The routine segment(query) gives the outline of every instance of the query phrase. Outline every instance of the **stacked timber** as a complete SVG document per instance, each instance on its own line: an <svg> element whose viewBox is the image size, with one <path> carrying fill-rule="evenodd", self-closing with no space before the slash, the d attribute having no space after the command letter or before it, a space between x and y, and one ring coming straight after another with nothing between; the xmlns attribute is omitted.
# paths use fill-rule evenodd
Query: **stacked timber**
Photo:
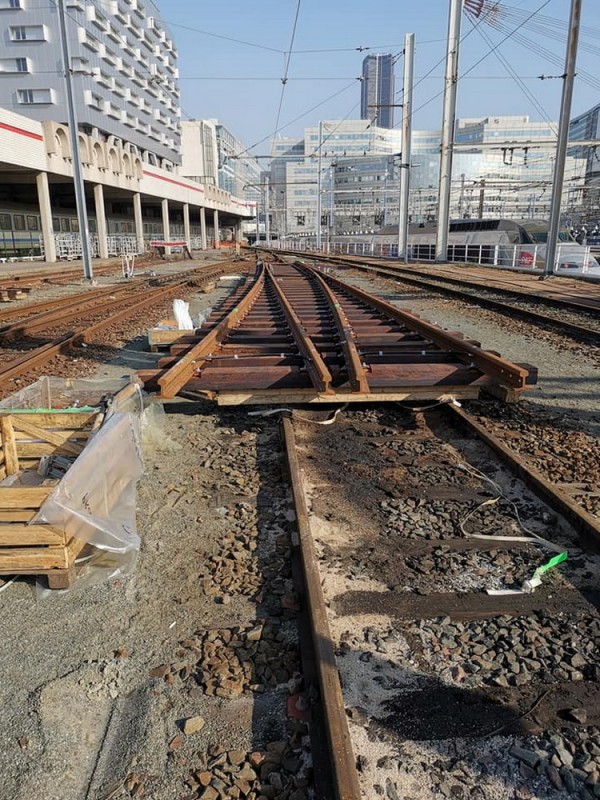
<svg viewBox="0 0 600 800"><path fill-rule="evenodd" d="M100 432L109 415L139 391L137 385L129 384L116 393L98 395L96 404L61 408L17 408L10 397L0 405L0 575L45 575L50 588L68 588L74 579L76 560L86 554L82 552L88 545L86 538L68 534L66 524L61 524L54 516L52 524L44 520L44 506L57 491L61 483L94 437Z"/></svg>

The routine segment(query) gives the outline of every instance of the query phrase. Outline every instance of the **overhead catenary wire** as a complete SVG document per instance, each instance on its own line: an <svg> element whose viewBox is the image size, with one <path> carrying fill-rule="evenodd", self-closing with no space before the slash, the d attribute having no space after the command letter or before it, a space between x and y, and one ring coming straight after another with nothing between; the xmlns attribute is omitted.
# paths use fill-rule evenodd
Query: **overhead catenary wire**
<svg viewBox="0 0 600 800"><path fill-rule="evenodd" d="M296 8L292 30L289 49L285 55L285 61L284 74L281 80L282 85L278 108L274 130L278 130L285 91L288 80L289 67L293 50L301 4L301 0L297 0Z"/></svg>
<svg viewBox="0 0 600 800"><path fill-rule="evenodd" d="M461 74L459 72L458 81L460 81L493 53L506 41L515 36L520 28L521 28L540 11L548 5L551 0L544 0L537 10L530 13L527 18L518 25L515 29L510 31L502 40L494 45L489 51L485 53L473 64ZM417 113L443 94L445 89L442 89L413 111L413 115ZM473 27L470 32L474 31Z"/></svg>
<svg viewBox="0 0 600 800"><path fill-rule="evenodd" d="M558 136L558 132L554 122L552 121L544 108L533 93L516 74L510 63L499 49L493 53L503 65L520 90L536 109L540 115L548 124L554 134ZM491 48L493 43L485 31L478 27L478 33ZM471 24L474 24L472 19L468 17Z"/></svg>

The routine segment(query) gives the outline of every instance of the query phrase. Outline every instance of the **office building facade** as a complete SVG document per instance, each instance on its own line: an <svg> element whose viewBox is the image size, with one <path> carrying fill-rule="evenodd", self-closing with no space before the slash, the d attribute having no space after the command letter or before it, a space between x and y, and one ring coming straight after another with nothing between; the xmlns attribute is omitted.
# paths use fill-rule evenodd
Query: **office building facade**
<svg viewBox="0 0 600 800"><path fill-rule="evenodd" d="M581 212L578 220L574 220L574 224L578 225L595 226L600 222L600 153L597 146L586 146L588 147L569 148L569 155L582 159L585 163L585 177L582 192ZM586 140L600 140L600 104L571 120L569 132L569 141Z"/></svg>
<svg viewBox="0 0 600 800"><path fill-rule="evenodd" d="M274 140L271 151L272 156L269 201L274 233L281 236L314 233L317 223L317 203L319 152L321 165L321 228L324 233L330 228L334 217L332 206L332 191L337 167L349 160L363 163L379 156L391 156L400 154L401 131L372 125L368 120L327 120L316 126L306 128L302 139L284 139Z"/></svg>
<svg viewBox="0 0 600 800"><path fill-rule="evenodd" d="M177 58L177 50L169 33L160 20L158 6L150 0L66 0L66 23L78 123L82 132L121 146L151 165L174 169L180 160L180 115ZM50 120L67 123L67 114L57 7L52 3L40 3L35 0L0 0L0 106L39 121Z"/></svg>
<svg viewBox="0 0 600 800"><path fill-rule="evenodd" d="M380 128L393 128L394 124L395 85L394 70L394 57L390 54L372 54L363 59L361 89L361 119L374 121Z"/></svg>

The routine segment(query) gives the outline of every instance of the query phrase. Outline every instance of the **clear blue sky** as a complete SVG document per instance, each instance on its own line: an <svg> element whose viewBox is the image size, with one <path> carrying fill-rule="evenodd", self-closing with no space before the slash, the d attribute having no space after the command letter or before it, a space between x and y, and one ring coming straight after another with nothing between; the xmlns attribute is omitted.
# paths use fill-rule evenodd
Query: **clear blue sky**
<svg viewBox="0 0 600 800"><path fill-rule="evenodd" d="M424 81L418 81L439 61L443 59L449 0L302 0L281 112L280 127L304 113L303 117L285 128L281 135L300 135L305 126L318 124L319 119L359 118L360 83L354 79L361 74L363 54L354 48L369 47L371 52L401 53L405 31L415 33L417 46L415 65L416 86L414 100L416 128L440 128L441 96L427 102L442 90L443 60ZM156 0L178 46L183 118L217 118L249 146L268 137L253 153L267 153L279 106L285 57L281 51L288 50L298 0L228 0L222 3L191 0ZM494 18L496 27L481 23L475 31L468 17L463 14L460 72L465 72L491 49L480 30L496 44L523 22L524 17L545 6L517 31L526 42L511 37L497 48L541 104L538 111L507 74L506 68L493 52L460 82L458 96L458 116L467 117L500 114L529 114L532 119L542 119L543 110L551 119L558 119L561 80L537 80L536 75L560 75L563 71L565 40L570 0L510 0ZM600 37L587 30L582 38L578 67L600 80ZM575 115L600 102L600 91L577 79L573 107ZM583 0L583 26L600 29L599 0ZM558 65L536 51L541 45L559 59ZM402 59L397 62L396 89L401 89ZM228 39L240 40L262 46L255 47ZM302 54L301 50L331 50Z"/></svg>

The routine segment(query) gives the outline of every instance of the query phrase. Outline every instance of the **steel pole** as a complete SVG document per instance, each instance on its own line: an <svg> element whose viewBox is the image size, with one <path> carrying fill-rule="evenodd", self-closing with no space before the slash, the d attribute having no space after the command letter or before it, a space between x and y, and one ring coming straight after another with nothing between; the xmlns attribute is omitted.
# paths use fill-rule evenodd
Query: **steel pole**
<svg viewBox="0 0 600 800"><path fill-rule="evenodd" d="M453 152L453 145L456 111L456 96L458 75L459 45L463 0L450 0L445 77L440 167L438 198L438 222L435 261L442 262L447 261L447 253Z"/></svg>
<svg viewBox="0 0 600 800"><path fill-rule="evenodd" d="M414 45L414 33L405 34L404 55L403 94L402 154L399 179L400 183L398 243L398 258L408 262L408 231L409 209L410 174L412 135L412 103L413 81Z"/></svg>
<svg viewBox="0 0 600 800"><path fill-rule="evenodd" d="M582 0L571 0L568 40L566 53L558 137L554 170L544 273L543 278L554 274L560 223L561 206L571 110L581 16Z"/></svg>
<svg viewBox="0 0 600 800"><path fill-rule="evenodd" d="M321 245L321 200L322 178L322 136L323 124L321 120L319 123L319 141L318 164L317 189L317 207L316 214L317 218L316 223L316 248L320 253Z"/></svg>
<svg viewBox="0 0 600 800"><path fill-rule="evenodd" d="M60 40L62 54L67 106L67 111L71 148L74 186L78 220L81 240L84 277L89 280L93 279L89 226L85 195L85 191L80 156L78 134L78 124L74 100L68 40L67 34L65 6L64 0L58 0L57 5L59 22Z"/></svg>
<svg viewBox="0 0 600 800"><path fill-rule="evenodd" d="M270 183L268 175L265 178L265 238L266 246L270 247L271 243L270 226L270 208L269 187Z"/></svg>

